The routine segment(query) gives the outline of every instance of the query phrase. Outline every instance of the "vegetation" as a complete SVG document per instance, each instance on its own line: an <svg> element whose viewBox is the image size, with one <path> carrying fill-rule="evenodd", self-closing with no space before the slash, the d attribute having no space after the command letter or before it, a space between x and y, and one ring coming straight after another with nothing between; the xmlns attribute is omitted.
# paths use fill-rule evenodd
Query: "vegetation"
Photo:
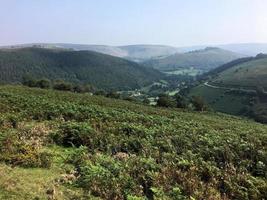
<svg viewBox="0 0 267 200"><path fill-rule="evenodd" d="M267 58L265 58L259 55L259 56L252 60L241 64L236 65L228 69L223 71L216 76L212 81L215 84L221 84L225 86L236 87L246 88L251 89L255 89L258 87L266 87L267 83Z"/></svg>
<svg viewBox="0 0 267 200"><path fill-rule="evenodd" d="M206 112L198 113L173 108L169 109L154 108L116 99L57 91L15 86L0 86L0 94L1 124L0 129L1 143L0 170L2 175L0 179L0 197L6 199L44 199L48 198L67 199L223 199L265 199L267 188L267 126L225 115ZM27 185L23 188L18 184Z"/></svg>
<svg viewBox="0 0 267 200"><path fill-rule="evenodd" d="M208 48L201 50L194 51L186 53L179 53L166 57L159 59L153 59L145 62L144 65L149 66L147 67L152 67L161 71L167 71L167 72L180 70L183 69L192 69L201 70L205 72L220 66L231 61L241 57L243 57L239 54L235 53L221 49L208 47Z"/></svg>
<svg viewBox="0 0 267 200"><path fill-rule="evenodd" d="M266 91L267 79L267 59L265 54L260 54L255 57L251 57L239 59L224 65L214 70L199 77L199 84L195 84L188 91L188 95L191 96L197 95L202 97L208 103L210 107L217 111L223 112L236 115L243 115L254 119L259 122L267 123L267 95Z"/></svg>
<svg viewBox="0 0 267 200"><path fill-rule="evenodd" d="M138 88L152 83L164 77L161 73L155 70L143 67L136 63L119 58L89 51L74 51L58 49L26 48L19 49L0 50L0 68L1 72L0 77L0 82L9 83L13 83L22 82L23 77L30 76L39 79L62 80L74 83L84 84L88 84L96 86L100 89L117 90L126 90Z"/></svg>

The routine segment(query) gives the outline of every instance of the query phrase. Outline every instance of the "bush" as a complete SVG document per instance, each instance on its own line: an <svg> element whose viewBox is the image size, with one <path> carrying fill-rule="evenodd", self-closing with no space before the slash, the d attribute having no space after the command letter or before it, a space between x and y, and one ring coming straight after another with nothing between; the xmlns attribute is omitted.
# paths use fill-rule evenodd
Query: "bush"
<svg viewBox="0 0 267 200"><path fill-rule="evenodd" d="M198 96L193 96L191 101L193 105L195 110L198 111L205 111L209 108L208 107L206 103L202 97Z"/></svg>
<svg viewBox="0 0 267 200"><path fill-rule="evenodd" d="M163 95L160 95L157 101L157 106L164 107L176 107L176 103L174 99L169 96L165 94L161 94Z"/></svg>
<svg viewBox="0 0 267 200"><path fill-rule="evenodd" d="M185 98L182 96L178 94L176 96L175 94L176 106L179 108L186 108L187 107L187 103Z"/></svg>
<svg viewBox="0 0 267 200"><path fill-rule="evenodd" d="M93 128L91 128L88 124L84 123L78 123L73 122L69 123L65 123L63 124L59 127L59 131L54 134L52 134L52 137L56 143L64 146L67 147L76 146L74 147L86 146L90 147L93 145L92 142L92 136L96 133Z"/></svg>
<svg viewBox="0 0 267 200"><path fill-rule="evenodd" d="M36 87L36 79L35 79L31 76L29 75L25 75L27 76L23 76L22 80L22 84L29 87Z"/></svg>
<svg viewBox="0 0 267 200"><path fill-rule="evenodd" d="M88 85L84 85L78 84L80 85L75 85L73 88L73 92L81 93L85 93L92 92L94 90L92 86Z"/></svg>
<svg viewBox="0 0 267 200"><path fill-rule="evenodd" d="M81 165L80 170L79 178L77 182L79 186L91 192L93 196L99 197L103 199L123 199L129 193L133 193L140 194L140 190L138 190L138 186L136 182L129 175L125 170L125 166L121 163L113 158L99 154L92 157Z"/></svg>
<svg viewBox="0 0 267 200"><path fill-rule="evenodd" d="M43 89L47 89L51 87L51 81L47 79L40 79L42 80L37 80L36 83L36 87L42 88Z"/></svg>
<svg viewBox="0 0 267 200"><path fill-rule="evenodd" d="M68 91L72 91L73 87L71 83L66 82L62 81L56 81L53 86L54 89L57 90Z"/></svg>
<svg viewBox="0 0 267 200"><path fill-rule="evenodd" d="M30 167L39 167L48 168L50 167L52 162L51 158L51 154L44 152L40 152L37 147L18 137L18 135L11 133L7 133L5 134L1 134L0 137L0 161L3 161L7 163L15 166Z"/></svg>
<svg viewBox="0 0 267 200"><path fill-rule="evenodd" d="M120 94L116 92L110 92L105 96L109 98L119 99L120 98Z"/></svg>

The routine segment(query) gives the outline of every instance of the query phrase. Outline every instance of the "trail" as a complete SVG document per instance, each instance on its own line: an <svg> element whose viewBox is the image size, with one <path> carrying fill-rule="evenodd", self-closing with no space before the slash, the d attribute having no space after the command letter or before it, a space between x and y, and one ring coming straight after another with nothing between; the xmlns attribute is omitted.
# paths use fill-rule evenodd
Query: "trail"
<svg viewBox="0 0 267 200"><path fill-rule="evenodd" d="M207 82L206 82L203 84L207 87L209 87L215 89L220 89L229 90L233 90L245 92L252 93L257 93L257 90L249 89L239 88L241 89L230 87L224 87L216 86L212 85ZM265 94L267 94L267 92L265 91L262 92Z"/></svg>

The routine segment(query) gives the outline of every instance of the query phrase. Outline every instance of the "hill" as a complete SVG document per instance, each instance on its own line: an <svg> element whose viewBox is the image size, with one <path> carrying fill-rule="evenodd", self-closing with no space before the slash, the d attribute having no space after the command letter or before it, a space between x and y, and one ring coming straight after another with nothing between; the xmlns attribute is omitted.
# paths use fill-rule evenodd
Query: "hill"
<svg viewBox="0 0 267 200"><path fill-rule="evenodd" d="M107 55L89 51L76 51L57 49L29 48L20 48L22 49L0 50L0 68L1 72L0 77L0 81L7 83L20 82L25 75L30 75L36 78L48 78L53 80L60 79L77 83L88 83L98 88L105 89L131 89L138 88L147 84L149 84L162 77L161 73L155 70L148 69L139 65L136 63L119 58Z"/></svg>
<svg viewBox="0 0 267 200"><path fill-rule="evenodd" d="M45 43L37 43L33 44L30 44L18 45L2 47L3 48L16 48L35 47L53 49L69 49L77 51L85 50L90 51L94 51L96 52L114 56L128 59L137 62L139 62L153 58L167 56L171 55L177 52L177 48L169 46L161 45L135 45L119 46L97 45L74 44L57 43L53 44L53 43L49 44Z"/></svg>
<svg viewBox="0 0 267 200"><path fill-rule="evenodd" d="M191 89L190 96L196 95L201 96L207 101L212 108L218 111L238 115L245 115L265 123L267 122L267 98L266 94L267 76L267 59L266 55L260 54L256 57L252 57L244 58L231 62L216 69L206 74L202 78L202 83Z"/></svg>
<svg viewBox="0 0 267 200"><path fill-rule="evenodd" d="M200 72L205 72L215 68L221 65L236 59L242 57L242 55L221 49L217 48L209 47L201 50L197 50L185 53L179 53L164 58L158 59L153 59L144 63L144 65L149 66L147 67L152 67L161 71L175 71L181 69L185 69L192 68L202 71Z"/></svg>
<svg viewBox="0 0 267 200"><path fill-rule="evenodd" d="M265 199L267 192L267 126L247 120L222 114L205 112L201 113L190 112L183 110L154 108L124 101L89 95L10 86L0 86L0 107L1 111L0 120L0 199L114 199L214 199L220 200L224 199L251 200Z"/></svg>
<svg viewBox="0 0 267 200"><path fill-rule="evenodd" d="M212 79L211 82L215 84L218 84L226 86L235 87L240 87L256 89L258 87L266 87L267 90L267 57L265 58L253 59L247 62L240 64L236 65L221 72L216 75L216 78Z"/></svg>
<svg viewBox="0 0 267 200"><path fill-rule="evenodd" d="M158 58L165 57L171 55L172 55L178 52L177 48L169 46L161 45L130 45L126 46L121 46L120 49L122 49L128 52L128 56L124 57L138 62L140 62L151 59L152 58Z"/></svg>
<svg viewBox="0 0 267 200"><path fill-rule="evenodd" d="M213 45L207 45L183 47L179 47L178 50L181 52L185 52L192 51L205 48L208 46L212 46L224 49L230 51L238 53L242 55L251 56L255 56L260 53L267 53L267 44L265 43L237 43L235 44L231 44Z"/></svg>

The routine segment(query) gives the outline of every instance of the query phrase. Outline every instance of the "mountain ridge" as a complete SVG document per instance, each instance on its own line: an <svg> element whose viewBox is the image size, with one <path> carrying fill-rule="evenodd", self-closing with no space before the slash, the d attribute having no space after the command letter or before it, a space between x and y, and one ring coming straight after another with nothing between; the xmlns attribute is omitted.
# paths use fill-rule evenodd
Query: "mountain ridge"
<svg viewBox="0 0 267 200"><path fill-rule="evenodd" d="M204 49L200 49L183 53L177 53L173 55L164 58L158 59L154 59L144 62L144 66L145 65L149 67L152 67L161 71L173 71L178 70L182 68L192 68L199 69L205 72L220 66L221 65L222 65L238 58L242 57L244 56L230 51L229 51L215 47L207 47Z"/></svg>
<svg viewBox="0 0 267 200"><path fill-rule="evenodd" d="M124 59L91 51L77 51L57 49L31 48L22 48L18 49L10 49L0 50L0 66L1 72L0 80L7 83L16 82L21 82L23 75L30 75L36 78L62 79L67 81L81 83L87 83L102 89L131 89L138 88L146 84L148 84L162 77L161 73L155 70L148 69L136 63Z"/></svg>

